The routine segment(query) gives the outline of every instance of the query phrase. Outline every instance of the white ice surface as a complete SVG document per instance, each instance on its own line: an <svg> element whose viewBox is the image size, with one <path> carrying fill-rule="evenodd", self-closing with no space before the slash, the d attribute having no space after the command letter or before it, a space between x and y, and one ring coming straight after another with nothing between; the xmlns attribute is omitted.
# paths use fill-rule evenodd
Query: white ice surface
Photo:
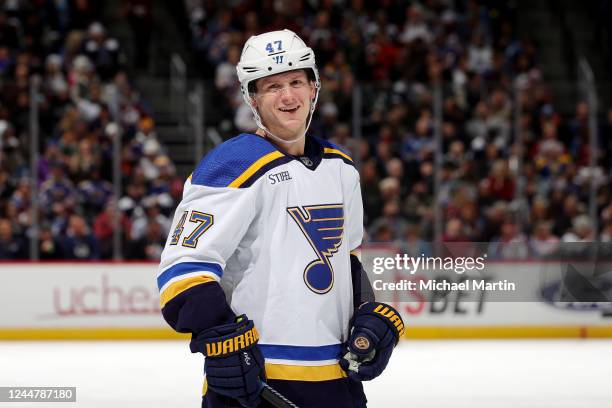
<svg viewBox="0 0 612 408"><path fill-rule="evenodd" d="M562 340L556 341L415 341L401 343L396 350L389 366L382 376L366 385L370 408L464 408L612 408L612 340ZM200 356L189 353L187 344L182 342L0 342L0 386L77 386L77 403L0 403L0 407L17 408L69 407L88 408L108 407L117 408L198 408L200 404L202 361Z"/></svg>

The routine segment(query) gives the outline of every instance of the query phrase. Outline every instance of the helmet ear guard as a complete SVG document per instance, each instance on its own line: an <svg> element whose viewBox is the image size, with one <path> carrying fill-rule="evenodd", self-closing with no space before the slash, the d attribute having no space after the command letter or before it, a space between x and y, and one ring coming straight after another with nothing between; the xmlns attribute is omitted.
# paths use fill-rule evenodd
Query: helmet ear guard
<svg viewBox="0 0 612 408"><path fill-rule="evenodd" d="M273 135L262 123L249 88L253 81L269 76L294 70L305 69L309 80L315 83L315 95L311 102L310 112L305 129L307 131L311 122L318 98L321 85L318 70L316 66L314 52L292 31L286 29L281 31L274 31L251 37L245 44L237 68L237 72L244 101L250 107L258 127L282 143L293 143L304 137L303 135L291 141L284 140Z"/></svg>

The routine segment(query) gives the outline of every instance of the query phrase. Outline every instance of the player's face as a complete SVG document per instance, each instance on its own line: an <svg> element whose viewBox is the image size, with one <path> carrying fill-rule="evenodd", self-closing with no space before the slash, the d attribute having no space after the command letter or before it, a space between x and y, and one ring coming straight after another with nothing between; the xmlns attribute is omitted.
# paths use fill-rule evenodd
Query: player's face
<svg viewBox="0 0 612 408"><path fill-rule="evenodd" d="M311 104L316 92L314 84L310 81L303 70L296 70L263 78L257 81L257 92L254 99L263 124L275 135L283 139L290 140L302 135L304 132Z"/></svg>

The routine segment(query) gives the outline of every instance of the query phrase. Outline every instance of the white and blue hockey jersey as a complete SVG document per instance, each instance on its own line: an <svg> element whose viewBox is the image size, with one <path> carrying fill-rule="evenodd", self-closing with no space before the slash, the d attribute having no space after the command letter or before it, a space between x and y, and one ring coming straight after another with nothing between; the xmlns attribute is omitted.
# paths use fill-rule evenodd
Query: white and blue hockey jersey
<svg viewBox="0 0 612 408"><path fill-rule="evenodd" d="M307 138L307 155L297 158L285 154L264 138L253 134L242 134L218 146L204 158L185 184L182 201L176 210L172 230L162 255L158 277L162 308L180 295L199 285L214 281L219 282L234 313L245 314L254 321L260 335L260 348L266 360L267 378L308 381L323 381L345 377L338 363L342 343L347 340L350 319L354 311L350 253L361 245L363 230L363 211L358 173L347 153L330 143L314 138Z"/></svg>

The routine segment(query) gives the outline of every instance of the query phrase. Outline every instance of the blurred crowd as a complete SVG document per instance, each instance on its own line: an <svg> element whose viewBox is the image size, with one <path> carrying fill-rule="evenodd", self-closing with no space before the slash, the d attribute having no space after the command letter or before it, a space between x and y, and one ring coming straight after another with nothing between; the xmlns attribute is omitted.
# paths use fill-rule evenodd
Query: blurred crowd
<svg viewBox="0 0 612 408"><path fill-rule="evenodd" d="M288 28L299 34L314 50L323 83L317 112L310 132L347 148L359 164L369 242L396 242L400 247L423 248L434 236L434 179L435 159L433 86L439 85L442 93L442 159L438 200L443 205L442 240L446 242L490 242L491 256L514 259L547 255L557 242L612 241L612 199L609 188L612 165L612 109L605 110L599 128L599 146L596 171L589 171L589 105L579 101L572 116L558 113L552 93L542 76L536 44L516 34L516 10L507 2L426 0L421 2L392 0L369 2L359 0L306 2L242 1L230 9L211 1L186 0L185 5L191 23L193 48L204 76L214 80L216 97L219 128L227 130L227 136L255 128L248 108L243 104L234 68L239 59L242 43L252 35L270 30ZM598 228L588 214L590 180L597 184ZM354 138L354 95L358 84L362 101L360 127L361 138ZM518 100L522 111L515 112Z"/></svg>
<svg viewBox="0 0 612 408"><path fill-rule="evenodd" d="M579 101L571 115L561 114L540 70L537 44L516 34L516 12L511 3L495 1L403 0L237 1L226 4L212 0L183 0L197 72L214 84L213 104L207 107L207 121L227 137L255 128L250 110L243 104L235 69L242 46L249 36L270 30L288 28L296 32L314 49L323 84L311 132L347 148L360 169L368 242L393 242L408 252L423 253L434 236L434 199L436 154L433 87L440 86L442 119L439 129L442 139L441 175L437 199L442 205L442 240L447 243L469 241L490 243L491 255L511 259L544 256L559 242L612 241L612 200L610 186L612 163L612 109L604 107L598 123L599 145L594 172L589 168L589 105ZM40 241L40 259L110 259L113 255L114 219L119 218L124 259L157 259L169 230L172 214L182 192L182 179L176 176L174 165L157 138L152 113L130 81L121 45L100 22L101 4L90 0L1 2L0 13L0 259L27 259L32 232L29 107L35 102L39 108L40 158L37 163ZM113 188L113 142L120 139L121 189L117 197ZM130 0L133 10L147 9L141 19L151 24L151 2ZM596 221L588 216L590 183L596 183ZM30 87L40 77L40 92L33 102ZM145 49L133 65L146 67L148 55ZM354 120L358 108L359 129Z"/></svg>
<svg viewBox="0 0 612 408"><path fill-rule="evenodd" d="M100 3L88 0L60 1L1 2L0 12L0 259L29 259L34 220L39 230L39 259L111 259L115 213L120 210L123 257L127 259L158 259L169 229L170 217L182 189L182 180L176 178L174 166L155 136L155 123L147 106L139 97L128 78L121 45L98 20L102 12ZM35 165L38 182L38 213L32 211L32 190L30 113L32 104L38 105L40 156ZM113 189L113 141L120 143L120 174L122 189L117 196Z"/></svg>

